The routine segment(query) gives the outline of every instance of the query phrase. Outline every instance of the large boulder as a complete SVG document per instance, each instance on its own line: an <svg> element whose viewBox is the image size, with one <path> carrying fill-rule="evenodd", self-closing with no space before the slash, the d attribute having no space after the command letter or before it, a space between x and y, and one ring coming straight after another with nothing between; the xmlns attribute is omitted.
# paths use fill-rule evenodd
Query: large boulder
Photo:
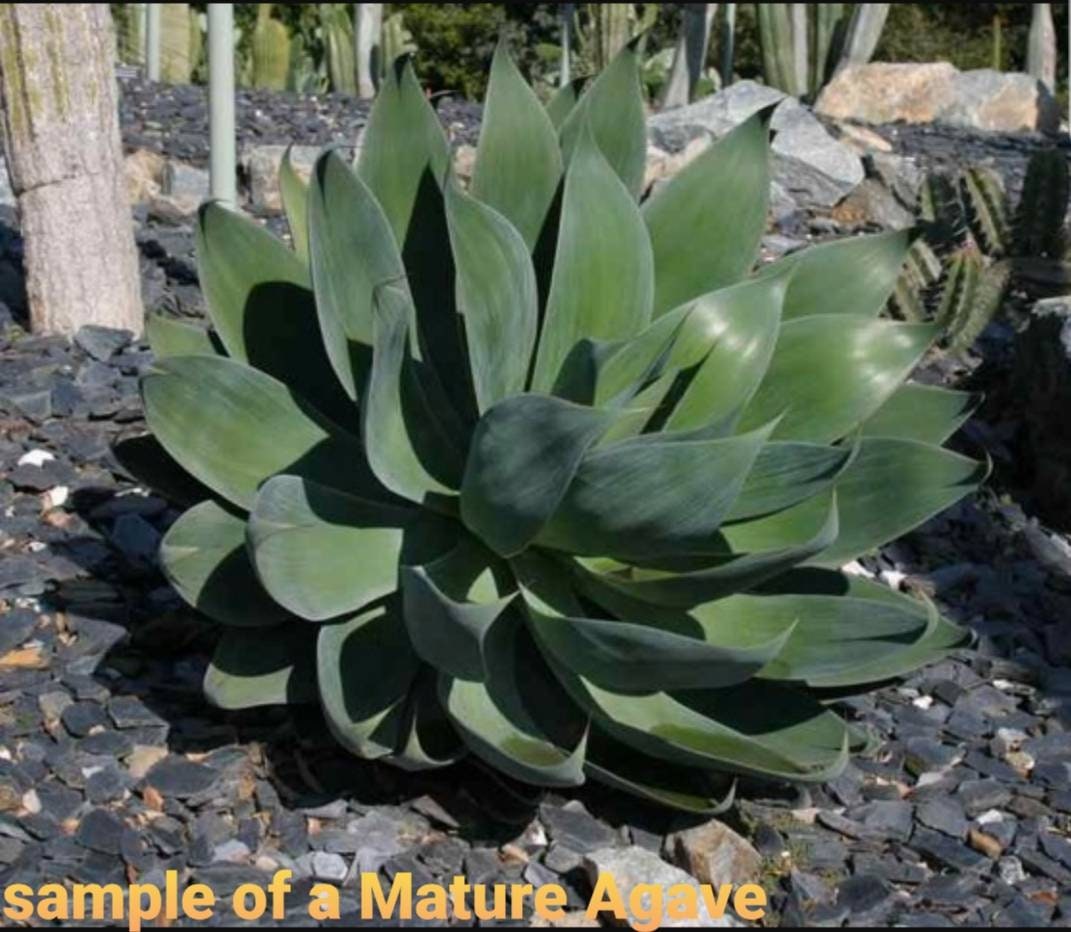
<svg viewBox="0 0 1071 932"><path fill-rule="evenodd" d="M908 122L913 123L937 122L977 129L1009 132L1058 130L1060 113L1054 98L1042 84L1029 75L984 69L962 72L947 62L921 63L877 63L847 66L838 73L822 91L816 103L817 112L836 119L872 123Z"/></svg>
<svg viewBox="0 0 1071 932"><path fill-rule="evenodd" d="M834 138L806 107L780 91L752 81L741 81L692 104L657 114L649 120L649 138L655 153L686 154L687 158L668 162L676 170L701 151L704 145L723 136L746 119L763 109L775 106L770 122L774 135L772 146L772 189L779 204L787 197L804 206L829 207L837 203L865 178L861 158L856 150ZM656 174L672 174L664 170Z"/></svg>
<svg viewBox="0 0 1071 932"><path fill-rule="evenodd" d="M263 144L247 148L241 155L239 162L247 182L250 203L257 212L278 212L283 209L279 184L279 171L285 152L290 148L291 163L299 177L307 180L320 150L313 146L294 146Z"/></svg>

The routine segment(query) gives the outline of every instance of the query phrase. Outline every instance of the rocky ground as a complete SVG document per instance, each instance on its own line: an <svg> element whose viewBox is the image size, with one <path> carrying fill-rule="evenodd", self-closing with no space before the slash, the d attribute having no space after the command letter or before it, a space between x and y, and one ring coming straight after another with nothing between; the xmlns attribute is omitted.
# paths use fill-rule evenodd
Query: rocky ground
<svg viewBox="0 0 1071 932"><path fill-rule="evenodd" d="M344 914L354 916L356 871L413 872L416 879L560 881L578 908L590 892L589 871L600 865L627 878L761 879L773 896L768 925L1071 926L1071 587L1071 544L1025 515L1014 490L992 484L902 541L854 567L895 587L931 594L949 617L977 631L979 646L849 706L884 739L875 757L856 760L839 780L810 790L741 783L737 806L718 823L697 825L597 787L569 795L535 794L468 763L422 776L356 760L335 749L315 708L226 714L205 706L199 685L216 633L182 606L153 565L156 544L177 513L165 501L135 486L110 453L111 441L142 429L136 377L151 360L147 347L120 333L86 329L75 339L28 337L16 327L20 246L13 214L0 211L0 474L0 887L15 882L156 880L171 867L225 895L247 879L263 883L278 866L292 868L298 879L287 924L308 923L302 893L316 879L341 885ZM142 206L137 223L146 305L195 315L200 309L189 218L155 216ZM127 84L124 99L124 134L130 148L151 146L196 165L203 156L203 104L182 88L167 97ZM363 118L357 108L328 97L306 115L292 97L243 96L243 133L267 142L347 139ZM1009 331L998 322L966 361L936 356L928 365L929 381L997 384L1007 378ZM893 144L937 160L956 151L948 134L1021 167L1033 143L944 131L882 132ZM1015 411L991 404L955 441L962 449L1007 462L1015 445ZM800 236L829 233L837 221L812 216L808 226L775 232L766 244L775 253Z"/></svg>

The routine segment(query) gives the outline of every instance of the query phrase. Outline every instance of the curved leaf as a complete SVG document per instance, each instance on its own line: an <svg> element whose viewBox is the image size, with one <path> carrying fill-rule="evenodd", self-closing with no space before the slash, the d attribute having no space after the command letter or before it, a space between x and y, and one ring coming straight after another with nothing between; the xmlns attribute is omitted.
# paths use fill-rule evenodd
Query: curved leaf
<svg viewBox="0 0 1071 932"><path fill-rule="evenodd" d="M474 434L461 488L460 511L464 524L495 552L505 557L520 551L534 539L561 500L585 452L612 423L612 414L547 396L525 394L502 401L483 415Z"/></svg>
<svg viewBox="0 0 1071 932"><path fill-rule="evenodd" d="M708 148L666 184L659 187L643 206L643 216L649 231L654 256L655 286L653 313L657 317L698 296L738 282L748 274L757 259L761 237L765 230L769 185L768 133L765 115L760 113L745 121Z"/></svg>
<svg viewBox="0 0 1071 932"><path fill-rule="evenodd" d="M990 466L935 446L911 440L880 438L863 438L857 456L837 481L836 487L841 516L841 532L837 540L817 561L825 565L840 565L911 530L973 491L988 475Z"/></svg>
<svg viewBox="0 0 1071 932"><path fill-rule="evenodd" d="M483 641L493 623L513 600L511 594L501 595L489 554L469 538L461 542L451 552L423 566L403 566L400 571L405 620L414 648L424 661L450 676L473 680L483 678Z"/></svg>
<svg viewBox="0 0 1071 932"><path fill-rule="evenodd" d="M171 502L185 506L191 506L212 496L212 491L192 476L175 461L150 433L126 438L113 445L112 452L119 465L139 483L161 494Z"/></svg>
<svg viewBox="0 0 1071 932"><path fill-rule="evenodd" d="M639 333L650 320L653 289L653 270L650 242L637 206L596 146L590 131L585 128L581 133L566 175L561 219L551 282L532 382L533 390L550 391L569 352L580 339L623 339Z"/></svg>
<svg viewBox="0 0 1071 932"><path fill-rule="evenodd" d="M546 105L546 112L554 128L558 130L570 114L580 98L584 87L588 81L588 77L578 77L556 90Z"/></svg>
<svg viewBox="0 0 1071 932"><path fill-rule="evenodd" d="M281 198L287 219L294 251L300 260L307 265L309 261L309 238L307 212L308 183L301 178L293 167L291 156L292 146L288 146L281 161L279 173L279 185Z"/></svg>
<svg viewBox="0 0 1071 932"><path fill-rule="evenodd" d="M875 317L885 305L894 288L912 239L912 232L906 230L845 238L804 249L788 255L764 268L762 274L776 274L790 269L792 273L784 306L784 319L789 320L813 315L842 314Z"/></svg>
<svg viewBox="0 0 1071 932"><path fill-rule="evenodd" d="M335 428L300 400L288 387L260 371L223 357L172 357L156 364L141 380L147 424L166 451L192 475L225 498L246 510L251 509L259 485L277 473L292 473L344 491L352 491L377 500L388 497L369 471L359 441Z"/></svg>
<svg viewBox="0 0 1071 932"><path fill-rule="evenodd" d="M848 445L834 446L795 442L771 441L762 448L726 520L730 522L741 521L780 511L812 497L831 487L855 455L856 448Z"/></svg>
<svg viewBox="0 0 1071 932"><path fill-rule="evenodd" d="M307 270L297 255L275 236L250 219L213 201L201 207L195 229L198 273L210 316L219 338L231 359L249 364L292 387L322 412L343 422L354 411L328 362Z"/></svg>
<svg viewBox="0 0 1071 932"><path fill-rule="evenodd" d="M562 159L554 126L539 100L520 73L504 45L500 43L494 54L483 112L471 188L472 194L508 220L521 236L529 251L534 248L555 195L562 172Z"/></svg>
<svg viewBox="0 0 1071 932"><path fill-rule="evenodd" d="M639 77L638 37L625 45L586 89L562 123L560 133L562 149L567 166L575 154L585 124L589 125L595 141L607 161L633 198L637 198L642 188L646 164L646 119Z"/></svg>
<svg viewBox="0 0 1071 932"><path fill-rule="evenodd" d="M905 379L936 336L936 328L929 324L904 324L850 315L828 314L792 320L783 325L767 373L741 420L741 429L749 429L784 414L774 433L775 438L827 443L842 437L876 412Z"/></svg>
<svg viewBox="0 0 1071 932"><path fill-rule="evenodd" d="M466 749L437 697L437 673L425 665L419 672L415 683L411 690L402 737L398 747L387 759L394 765L408 771L420 771L449 765L464 756Z"/></svg>
<svg viewBox="0 0 1071 932"><path fill-rule="evenodd" d="M353 497L295 476L282 475L271 478L260 488L248 525L249 546L259 579L275 601L302 618L318 621L352 612L395 591L398 581L398 563L404 527L413 514L405 509Z"/></svg>
<svg viewBox="0 0 1071 932"><path fill-rule="evenodd" d="M463 320L476 398L481 412L503 399L524 391L537 335L539 310L535 274L525 242L506 218L491 208L464 194L454 182L446 190L446 208L456 272L457 306Z"/></svg>
<svg viewBox="0 0 1071 932"><path fill-rule="evenodd" d="M182 320L156 312L149 312L145 319L145 336L155 357L161 359L171 356L190 355L226 355L225 351L213 331L196 323Z"/></svg>
<svg viewBox="0 0 1071 932"><path fill-rule="evenodd" d="M336 151L325 152L316 162L308 191L308 215L312 276L323 339L332 365L351 400L363 393L371 363L374 297L380 287L390 283L406 299L405 270L386 215L367 186L353 172Z"/></svg>
<svg viewBox="0 0 1071 932"><path fill-rule="evenodd" d="M715 533L729 511L773 425L743 435L715 440L666 440L656 433L598 448L584 457L560 504L537 538L539 544L572 553L627 558L714 552L721 548Z"/></svg>
<svg viewBox="0 0 1071 932"><path fill-rule="evenodd" d="M368 759L383 757L395 752L407 738L405 717L408 696L420 665L409 644L397 598L388 598L347 620L319 626L317 641L317 680L326 721L337 740L351 752Z"/></svg>
<svg viewBox="0 0 1071 932"><path fill-rule="evenodd" d="M375 294L374 349L370 376L361 409L362 433L370 466L383 485L402 497L421 504L460 485L461 467L460 456L454 446L455 439L443 432L443 423L431 416L422 387L416 373L416 365L409 352L408 292L398 285L383 285Z"/></svg>
<svg viewBox="0 0 1071 932"><path fill-rule="evenodd" d="M285 609L272 600L257 579L246 549L246 521L242 518L209 499L189 509L171 526L161 543L159 556L161 568L168 580L186 602L214 620L230 625L253 627L274 625L288 617Z"/></svg>
<svg viewBox="0 0 1071 932"><path fill-rule="evenodd" d="M506 612L496 621L485 640L485 676L482 682L442 676L440 680L440 699L466 744L474 753L498 769L521 781L550 786L574 786L582 783L588 723L555 680L528 633L519 612Z"/></svg>
<svg viewBox="0 0 1071 932"><path fill-rule="evenodd" d="M225 630L205 674L203 685L205 695L212 704L225 710L237 710L269 705L279 705L315 702L317 697L315 682L315 633L304 624L291 622L265 630L229 628Z"/></svg>
<svg viewBox="0 0 1071 932"><path fill-rule="evenodd" d="M982 397L975 393L952 391L942 388L914 383L907 383L900 386L889 398L862 426L863 436L888 437L914 440L934 444L941 444L955 433L977 407Z"/></svg>
<svg viewBox="0 0 1071 932"><path fill-rule="evenodd" d="M388 218L397 244L404 244L420 189L428 172L434 180L441 179L449 161L448 145L440 121L417 80L409 59L400 59L387 67L385 77L379 89L362 138L357 160L357 173L373 194Z"/></svg>

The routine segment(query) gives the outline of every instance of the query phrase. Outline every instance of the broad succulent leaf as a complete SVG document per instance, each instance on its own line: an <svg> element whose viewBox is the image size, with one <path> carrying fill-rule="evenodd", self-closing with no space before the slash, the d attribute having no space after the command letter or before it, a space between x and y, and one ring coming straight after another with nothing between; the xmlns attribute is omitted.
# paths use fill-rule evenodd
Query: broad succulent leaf
<svg viewBox="0 0 1071 932"><path fill-rule="evenodd" d="M793 781L825 781L872 744L842 717L838 699L902 676L970 642L970 634L941 618L935 607L836 568L914 528L983 482L989 466L941 448L978 402L975 396L906 381L936 335L932 327L878 318L911 242L908 232L858 237L803 250L756 269L770 186L767 114L753 116L643 198L645 131L635 46L628 45L583 92L576 83L542 109L503 47L496 52L472 185L453 177L446 134L406 60L391 66L373 108L355 167L325 151L306 187L285 157L280 179L293 247L238 213L207 204L198 221L198 258L211 326L152 315L146 325L157 360L141 384L151 436L125 439L115 455L133 475L188 508L165 535L159 561L180 596L224 630L204 683L208 699L227 709L318 700L333 735L353 754L415 771L446 765L469 753L518 781L567 788L591 779L674 808L711 813L731 805L734 773Z"/></svg>

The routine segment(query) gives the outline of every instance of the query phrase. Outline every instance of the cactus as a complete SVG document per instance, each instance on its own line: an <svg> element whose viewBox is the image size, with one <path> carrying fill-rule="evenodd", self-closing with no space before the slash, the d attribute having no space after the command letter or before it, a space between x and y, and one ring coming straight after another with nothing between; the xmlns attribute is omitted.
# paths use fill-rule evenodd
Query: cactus
<svg viewBox="0 0 1071 932"><path fill-rule="evenodd" d="M992 51L991 66L994 70L1003 71L1003 20L999 14L994 14L992 21Z"/></svg>
<svg viewBox="0 0 1071 932"><path fill-rule="evenodd" d="M189 3L166 3L161 5L161 35L160 39L161 51L161 80L172 83L189 83L195 63L191 54L193 44L192 39L191 13Z"/></svg>
<svg viewBox="0 0 1071 932"><path fill-rule="evenodd" d="M615 3L589 4L594 26L596 57L596 66L600 71L629 40L632 34L632 23L634 12L632 4Z"/></svg>
<svg viewBox="0 0 1071 932"><path fill-rule="evenodd" d="M353 26L348 9L349 4L335 3L324 3L320 5L321 25L326 54L331 90L352 95L356 94L356 64L355 59Z"/></svg>
<svg viewBox="0 0 1071 932"><path fill-rule="evenodd" d="M257 4L257 21L252 36L252 86L280 90L286 88L290 69L291 46L286 28L283 23L271 17L272 5L267 3Z"/></svg>
<svg viewBox="0 0 1071 932"><path fill-rule="evenodd" d="M1015 251L1018 256L1057 258L1063 254L1066 240L1064 226L1068 206L1069 180L1066 156L1058 149L1046 149L1034 152L1029 162L1015 222Z"/></svg>
<svg viewBox="0 0 1071 932"><path fill-rule="evenodd" d="M381 44L382 52L381 59L383 64L395 61L401 56L415 52L416 48L411 34L404 24L403 13L398 11L385 18L382 23Z"/></svg>
<svg viewBox="0 0 1071 932"><path fill-rule="evenodd" d="M879 42L890 7L890 3L856 3L847 26L843 46L837 66L837 70L849 64L864 64L870 61Z"/></svg>
<svg viewBox="0 0 1071 932"><path fill-rule="evenodd" d="M821 3L815 5L814 27L812 31L810 92L815 96L829 77L829 65L835 52L843 40L844 3Z"/></svg>
<svg viewBox="0 0 1071 932"><path fill-rule="evenodd" d="M942 281L940 298L933 320L948 332L959 322L968 316L983 268L983 260L975 250L963 250L954 255L949 263Z"/></svg>
<svg viewBox="0 0 1071 932"><path fill-rule="evenodd" d="M947 328L946 342L953 351L960 352L969 348L993 319L1000 307L1007 292L1011 277L1010 263L1005 260L983 268L977 275L970 301L961 307L961 312Z"/></svg>
<svg viewBox="0 0 1071 932"><path fill-rule="evenodd" d="M987 255L995 257L1008 254L1011 244L1011 231L1002 179L998 173L991 169L972 165L963 171L961 178L961 187L963 200L967 208L967 217L971 233Z"/></svg>
<svg viewBox="0 0 1071 932"><path fill-rule="evenodd" d="M856 4L851 19L845 18L845 4L755 3L765 82L797 97L816 96L830 76L847 64L869 62L881 35L890 4Z"/></svg>
<svg viewBox="0 0 1071 932"><path fill-rule="evenodd" d="M965 211L957 183L954 177L946 173L932 172L924 179L919 196L919 220L927 241L939 251L946 251L963 243L968 227Z"/></svg>
<svg viewBox="0 0 1071 932"><path fill-rule="evenodd" d="M146 18L146 3L134 3L120 6L113 11L118 39L118 48L120 60L129 64L145 64Z"/></svg>
<svg viewBox="0 0 1071 932"><path fill-rule="evenodd" d="M721 86L728 87L732 82L735 45L735 34L736 2L723 4L724 9L721 30L720 68Z"/></svg>
<svg viewBox="0 0 1071 932"><path fill-rule="evenodd" d="M941 261L924 239L920 238L913 243L908 252L905 263L897 280L891 300L895 315L907 321L922 322L928 319L928 298L930 292L940 279L942 274L942 266Z"/></svg>

